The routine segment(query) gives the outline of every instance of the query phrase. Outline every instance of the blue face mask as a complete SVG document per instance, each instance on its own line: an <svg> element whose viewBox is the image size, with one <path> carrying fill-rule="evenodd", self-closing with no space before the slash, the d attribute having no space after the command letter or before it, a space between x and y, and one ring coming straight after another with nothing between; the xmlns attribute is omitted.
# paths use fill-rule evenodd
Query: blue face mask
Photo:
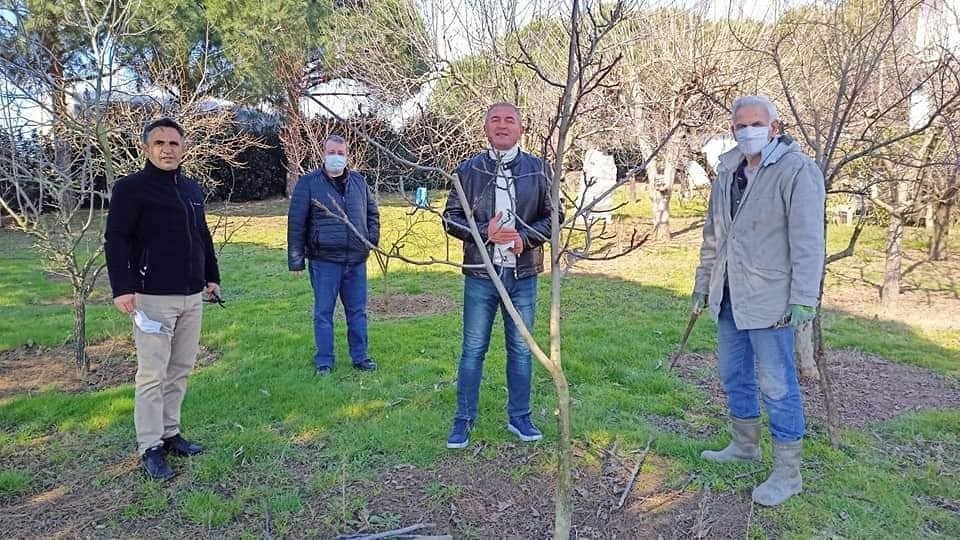
<svg viewBox="0 0 960 540"><path fill-rule="evenodd" d="M347 157L340 155L332 154L330 155L326 155L324 159L324 163L326 170L335 174L339 174L345 169L347 161Z"/></svg>

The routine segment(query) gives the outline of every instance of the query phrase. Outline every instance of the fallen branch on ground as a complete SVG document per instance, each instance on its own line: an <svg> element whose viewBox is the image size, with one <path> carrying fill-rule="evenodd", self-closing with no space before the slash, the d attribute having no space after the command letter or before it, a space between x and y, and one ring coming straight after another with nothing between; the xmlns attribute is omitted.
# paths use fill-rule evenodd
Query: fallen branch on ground
<svg viewBox="0 0 960 540"><path fill-rule="evenodd" d="M390 538L394 538L412 533L421 529L433 527L434 523L421 523L398 529L372 534L337 535L337 540L378 540Z"/></svg>
<svg viewBox="0 0 960 540"><path fill-rule="evenodd" d="M631 476L622 494L618 503L617 508L622 508L630 491L631 491L637 477L640 469L649 451L651 445L653 441L652 435L647 442L646 447L640 456L631 474Z"/></svg>

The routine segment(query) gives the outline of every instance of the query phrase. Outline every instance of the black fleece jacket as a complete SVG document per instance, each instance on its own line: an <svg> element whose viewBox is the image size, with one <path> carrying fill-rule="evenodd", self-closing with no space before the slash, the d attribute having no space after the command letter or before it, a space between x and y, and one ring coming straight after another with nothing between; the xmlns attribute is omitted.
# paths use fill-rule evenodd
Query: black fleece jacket
<svg viewBox="0 0 960 540"><path fill-rule="evenodd" d="M205 218L202 191L196 182L182 175L179 170L163 171L148 162L143 170L118 180L112 189L105 236L105 252L109 277L114 297L132 293L160 295L189 295L201 292L208 283L220 283L220 276L212 239Z"/></svg>

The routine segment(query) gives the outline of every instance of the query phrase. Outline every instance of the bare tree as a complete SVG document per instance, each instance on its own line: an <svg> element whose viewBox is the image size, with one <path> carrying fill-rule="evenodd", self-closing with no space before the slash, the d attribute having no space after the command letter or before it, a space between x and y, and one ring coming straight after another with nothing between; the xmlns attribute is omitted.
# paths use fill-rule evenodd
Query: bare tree
<svg viewBox="0 0 960 540"><path fill-rule="evenodd" d="M117 54L125 41L135 35L128 27L139 1L80 2L77 18L66 19L62 31L85 36L84 60L90 67L88 75L78 81L48 77L47 69L57 52L46 47L42 36L32 32L23 18L4 19L5 33L14 34L26 44L22 49L27 58L0 56L0 110L4 111L0 135L4 147L0 152L0 207L17 229L31 236L48 270L71 281L74 313L73 345L78 375L85 379L90 364L86 355L86 304L104 267L102 236L110 188L121 173L139 168L138 137L145 119L159 113L172 112L189 126L195 144L188 151L201 178L215 156L230 163L252 138L223 129L230 124L231 115L225 111L215 112L198 95L183 103L165 99L138 104L115 76ZM57 102L57 96L69 96L66 105Z"/></svg>
<svg viewBox="0 0 960 540"><path fill-rule="evenodd" d="M923 0L900 1L883 0L877 2L822 4L807 6L786 12L767 31L750 34L733 30L744 48L758 54L767 73L773 73L774 79L761 81L761 86L783 102L792 124L791 129L812 153L824 176L828 194L846 191L847 171L852 164L877 155L889 147L923 134L940 118L954 108L960 100L955 84L957 76L956 58L947 50L928 61L915 56L912 39L913 23ZM813 352L813 358L801 358L801 365L808 366L816 363L825 395L831 443L839 446L839 429L828 373L825 365L821 319L818 315L812 326L814 347L800 350ZM921 93L926 95L931 106L922 120L912 125L906 121L910 100ZM862 226L861 222L845 250L825 256L825 266L853 253ZM810 339L809 328L799 338Z"/></svg>
<svg viewBox="0 0 960 540"><path fill-rule="evenodd" d="M560 324L562 308L560 292L565 272L565 262L590 259L611 259L638 248L646 238L635 233L629 246L616 253L601 242L606 232L593 230L596 222L583 219L595 203L588 203L565 215L563 211L565 197L561 188L565 160L580 119L589 109L592 97L608 83L607 78L622 58L612 33L628 13L626 2L607 4L574 0L565 6L568 15L561 21L566 52L560 57L563 61L550 63L551 58L537 55L532 46L542 35L525 33L519 28L497 43L497 48L514 39L512 50L520 52L513 60L513 69L520 74L532 74L531 85L523 92L557 95L552 114L544 124L544 131L533 135L542 141L551 162L552 235L549 239L551 265L550 339L546 350L533 338L495 272L489 253L482 251L483 265L499 293L506 311L516 325L535 358L551 375L558 396L558 468L554 538L569 538L572 522L571 484L572 456L570 416L570 393L561 358L562 330ZM474 217L473 201L467 201L458 177L440 168L423 166L398 155L369 137L368 142L399 161L422 172L439 175L447 179L453 189L450 196L458 197L467 217L471 236L478 245L484 245ZM413 264L444 264L461 266L452 260L418 260L370 246L385 257L395 257ZM516 86L499 86L476 105L500 99L509 99ZM675 133L676 129L668 131L651 151L641 169L656 156ZM313 202L349 223L341 209L327 207L324 201ZM599 202L628 180L622 180L594 199ZM466 77L466 73L451 68L452 77ZM557 18L541 22L546 28L557 24ZM318 97L313 99L323 107L332 112ZM611 250L597 254L597 248ZM521 222L518 227L529 227Z"/></svg>
<svg viewBox="0 0 960 540"><path fill-rule="evenodd" d="M931 175L933 184L928 195L928 205L929 209L927 226L931 231L931 236L929 254L930 259L934 261L942 261L948 259L948 236L953 223L957 205L960 200L960 134L956 117L945 118L946 137L945 152L942 160L946 163Z"/></svg>
<svg viewBox="0 0 960 540"><path fill-rule="evenodd" d="M79 376L85 378L89 367L85 349L85 307L98 276L103 269L102 246L90 233L102 231L102 209L107 202L106 185L114 180L116 175L114 146L110 140L105 107L87 106L71 113L65 100L70 88L63 77L49 77L45 67L58 62L58 52L48 47L43 34L34 33L27 27L25 18L18 17L8 23L7 32L16 34L25 44L22 50L30 58L0 57L0 79L5 80L2 101L5 141L8 145L0 155L0 172L9 186L0 202L4 212L11 216L16 228L32 236L49 269L69 279L73 290L74 324L74 352ZM87 54L94 67L88 81L95 105L105 102L111 90L111 61L118 45L126 37L133 3L110 2L91 6L81 2L81 18L67 22L70 31L87 37ZM17 120L22 116L8 113L28 109L37 118L28 126ZM24 127L30 128L34 139L25 144L16 144L26 135Z"/></svg>
<svg viewBox="0 0 960 540"><path fill-rule="evenodd" d="M659 240L670 240L670 204L678 169L683 169L694 153L693 145L701 140L702 136L724 131L728 118L726 104L732 100L732 94L747 75L738 61L740 56L728 34L707 19L706 12L710 2L701 2L692 8L651 10L634 16L630 23L621 27L627 44L625 60L621 69L625 72L622 98L628 111L630 128L645 156L650 155L655 145L674 129L678 132L645 170L653 211L654 236Z"/></svg>

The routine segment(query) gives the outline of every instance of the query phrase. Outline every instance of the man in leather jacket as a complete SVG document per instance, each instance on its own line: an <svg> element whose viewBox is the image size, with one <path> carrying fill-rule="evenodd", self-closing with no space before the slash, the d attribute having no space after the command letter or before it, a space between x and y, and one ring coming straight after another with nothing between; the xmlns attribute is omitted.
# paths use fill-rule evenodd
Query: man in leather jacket
<svg viewBox="0 0 960 540"><path fill-rule="evenodd" d="M531 354L518 329L504 309L499 294L483 266L480 250L486 250L526 327L532 332L536 307L537 275L543 271L543 245L551 236L550 170L546 162L519 149L519 138L523 131L520 114L516 106L510 103L496 103L487 109L484 126L490 148L463 162L456 171L480 231L484 245L477 245L470 232L465 211L456 192L451 190L443 213L445 230L450 235L463 241L464 305L463 343L458 372L456 416L446 444L447 448L465 448L469 443L469 433L476 418L483 363L497 310L502 309L507 353L506 375L508 392L508 430L525 442L540 440L543 436L530 419L530 401L532 366Z"/></svg>

